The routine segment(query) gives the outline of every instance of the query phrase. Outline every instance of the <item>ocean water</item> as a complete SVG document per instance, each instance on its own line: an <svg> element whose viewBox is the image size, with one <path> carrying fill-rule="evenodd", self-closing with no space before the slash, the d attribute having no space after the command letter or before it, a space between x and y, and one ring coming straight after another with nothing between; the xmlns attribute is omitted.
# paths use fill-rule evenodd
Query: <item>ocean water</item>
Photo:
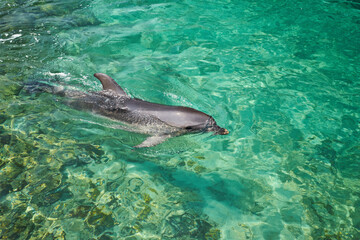
<svg viewBox="0 0 360 240"><path fill-rule="evenodd" d="M360 1L327 0L283 1L259 1L233 0L222 1L64 0L0 0L0 239L213 239L360 239ZM230 131L229 135L194 134L173 138L155 147L133 150L132 146L140 143L147 137L119 129L116 122L62 105L60 98L46 93L28 94L22 89L26 82L51 81L85 91L101 90L101 84L92 76L96 72L103 72L113 77L131 96L154 102L192 107L212 115L220 125Z"/></svg>

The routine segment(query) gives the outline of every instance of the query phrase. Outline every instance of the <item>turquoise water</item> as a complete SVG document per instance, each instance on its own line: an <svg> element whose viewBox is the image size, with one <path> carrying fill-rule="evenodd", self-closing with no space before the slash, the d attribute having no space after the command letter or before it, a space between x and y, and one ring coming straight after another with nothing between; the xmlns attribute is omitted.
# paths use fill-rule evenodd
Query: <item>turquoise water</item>
<svg viewBox="0 0 360 240"><path fill-rule="evenodd" d="M201 1L29 0L2 0L0 6L0 239L258 239L360 239L360 26L360 5L358 1ZM92 75L96 72L103 72L113 77L131 96L159 103L192 107L212 115L219 125L228 129L231 134L224 136L205 134L188 135L171 139L153 148L132 150L132 146L139 144L146 136L120 130L113 121L72 109L62 104L58 97L46 93L29 95L22 90L23 84L31 81L50 80L85 91L101 90L100 84Z"/></svg>

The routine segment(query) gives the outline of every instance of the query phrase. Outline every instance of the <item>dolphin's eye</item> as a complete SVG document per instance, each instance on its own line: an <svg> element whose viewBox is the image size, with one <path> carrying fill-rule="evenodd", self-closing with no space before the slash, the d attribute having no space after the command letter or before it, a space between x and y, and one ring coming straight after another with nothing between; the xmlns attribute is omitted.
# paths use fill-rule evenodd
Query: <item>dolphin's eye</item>
<svg viewBox="0 0 360 240"><path fill-rule="evenodd" d="M193 128L190 126L185 127L186 130L191 130Z"/></svg>

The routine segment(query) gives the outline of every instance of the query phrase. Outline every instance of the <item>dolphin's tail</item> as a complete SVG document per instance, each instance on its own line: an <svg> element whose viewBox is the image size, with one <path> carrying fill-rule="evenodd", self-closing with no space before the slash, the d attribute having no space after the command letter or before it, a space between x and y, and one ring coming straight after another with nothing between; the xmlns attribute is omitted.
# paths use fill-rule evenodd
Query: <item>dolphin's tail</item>
<svg viewBox="0 0 360 240"><path fill-rule="evenodd" d="M32 94L36 94L40 93L45 92L58 95L64 95L64 87L62 86L54 86L48 83L43 82L31 81L33 82L29 82L25 83L23 90L25 90L25 92Z"/></svg>

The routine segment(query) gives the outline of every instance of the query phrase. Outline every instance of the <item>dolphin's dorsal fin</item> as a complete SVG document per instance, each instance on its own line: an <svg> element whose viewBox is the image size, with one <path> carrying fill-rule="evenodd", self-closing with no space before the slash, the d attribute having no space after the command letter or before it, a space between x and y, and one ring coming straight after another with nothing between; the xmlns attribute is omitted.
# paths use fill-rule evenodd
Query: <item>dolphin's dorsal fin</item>
<svg viewBox="0 0 360 240"><path fill-rule="evenodd" d="M120 96L129 97L126 93L116 82L116 81L109 76L105 74L101 73L95 73L94 76L101 81L103 88L103 90L110 90Z"/></svg>

